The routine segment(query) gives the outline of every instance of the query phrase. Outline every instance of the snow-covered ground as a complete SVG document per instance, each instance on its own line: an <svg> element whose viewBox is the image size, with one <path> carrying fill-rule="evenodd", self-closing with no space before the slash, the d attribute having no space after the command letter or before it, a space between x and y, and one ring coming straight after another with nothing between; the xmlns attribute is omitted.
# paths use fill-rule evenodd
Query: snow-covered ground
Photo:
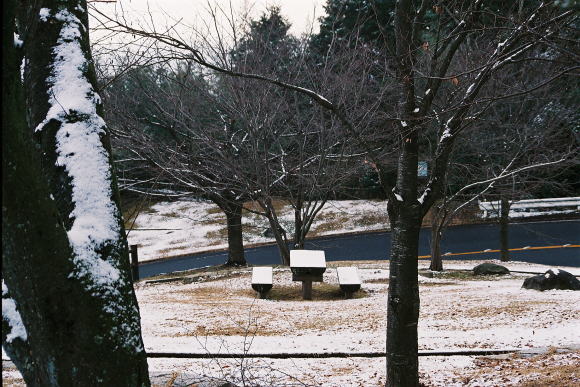
<svg viewBox="0 0 580 387"><path fill-rule="evenodd" d="M324 276L324 285L314 283L314 301L300 300L300 284L292 282L289 269L275 269L272 299L258 299L251 287L251 269L232 269L228 271L204 273L204 280L161 283L140 282L135 286L141 312L144 341L148 352L230 353L363 352L383 351L385 347L386 305L389 269L386 261L331 263ZM580 360L580 291L539 291L521 289L526 273L495 277L477 277L456 272L431 278L419 275L421 306L419 333L419 350L561 348L572 348L572 352L564 353L551 352L528 359L506 355L498 357L464 356L420 358L421 381L429 386L517 386L526 381L541 380L559 372L574 382L562 386L573 385L580 381L580 374L570 371ZM161 386L172 380L177 387L214 379L242 385L242 379L249 385L378 386L385 382L385 362L384 358L270 359L221 359L199 360L151 358L148 363L154 383ZM336 265L350 266L358 265L365 293L362 297L345 300L339 296ZM521 262L511 262L506 265L516 271L545 272L549 267ZM446 269L472 269L479 261L453 261L446 265ZM17 377L13 370L5 369L3 381ZM580 268L562 268L576 275L580 275ZM428 262L420 262L420 267L425 270Z"/></svg>
<svg viewBox="0 0 580 387"><path fill-rule="evenodd" d="M386 312L388 265L384 262L358 264L367 297L346 300L340 299L320 300L306 301L273 296L277 300L257 299L250 286L250 269L238 270L219 280L189 283L139 284L137 290L142 316L144 338L147 351L209 353L363 352L382 351L385 347ZM419 350L485 349L556 347L580 346L580 292L566 291L540 292L520 289L526 275L515 274L491 279L465 276L436 278L419 277L421 304L419 331ZM260 360L197 360L151 359L150 365L154 375L159 375L159 381L175 372L183 383L206 376L239 383L242 375L268 385L288 385L297 384L335 386L371 386L384 384L385 372L384 359L329 359ZM487 376L477 374L486 360L473 356L454 357L421 357L422 382L435 386L468 385L509 385L509 379L517 386L517 374L503 382L504 374L496 372L489 383L483 381ZM300 285L291 281L291 273L286 269L276 269L274 273L274 289L281 288L299 295ZM512 270L544 272L548 267L511 261L507 266ZM338 291L336 267L330 267L324 275L324 282ZM448 268L470 269L480 262L454 261ZM558 357L562 363L578 361L578 352ZM466 374L472 374L481 384L460 382ZM580 270L572 268L561 268L578 275Z"/></svg>
<svg viewBox="0 0 580 387"><path fill-rule="evenodd" d="M128 226L128 236L129 244L139 246L139 260L143 261L188 253L227 248L227 232L225 215L212 202L193 200L171 202L160 202L139 213L131 230ZM315 236L384 229L389 228L385 201L353 200L328 201L316 218L309 236ZM243 215L244 244L274 242L273 238L263 237L263 233L269 226L267 219L259 215L245 211ZM294 214L291 206L282 204L279 217L282 226L289 234L293 231Z"/></svg>

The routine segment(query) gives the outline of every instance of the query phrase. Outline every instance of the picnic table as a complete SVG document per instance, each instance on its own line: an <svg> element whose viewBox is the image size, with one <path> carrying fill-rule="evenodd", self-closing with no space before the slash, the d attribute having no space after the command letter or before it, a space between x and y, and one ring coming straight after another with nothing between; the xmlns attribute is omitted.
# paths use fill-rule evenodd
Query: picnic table
<svg viewBox="0 0 580 387"><path fill-rule="evenodd" d="M325 252L321 250L290 250L290 267L293 275L291 280L302 282L302 287L303 299L308 300L312 300L312 282L323 282L323 274L326 270Z"/></svg>

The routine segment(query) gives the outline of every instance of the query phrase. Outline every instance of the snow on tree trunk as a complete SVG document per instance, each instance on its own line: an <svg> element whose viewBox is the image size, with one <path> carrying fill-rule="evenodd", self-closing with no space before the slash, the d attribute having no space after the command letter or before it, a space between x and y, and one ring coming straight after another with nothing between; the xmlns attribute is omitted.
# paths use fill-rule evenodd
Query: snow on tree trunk
<svg viewBox="0 0 580 387"><path fill-rule="evenodd" d="M3 171L5 178L3 189L3 261L5 281L27 332L28 352L13 351L8 336L3 335L3 345L29 385L149 385L146 357L140 330L139 312L130 277L128 251L118 204L118 196L112 172L105 124L101 117L100 100L94 89L95 76L89 49L86 6L85 1L71 2L51 0L27 7L20 25L28 66L25 72L28 87L25 104L20 85L20 63L5 42L13 40L14 2L3 2L3 9L12 19L4 17L3 34L3 69L3 95L12 106L3 109L3 131ZM42 162L37 159L30 128L36 128L36 135L41 142ZM29 118L28 124L24 121L25 108Z"/></svg>

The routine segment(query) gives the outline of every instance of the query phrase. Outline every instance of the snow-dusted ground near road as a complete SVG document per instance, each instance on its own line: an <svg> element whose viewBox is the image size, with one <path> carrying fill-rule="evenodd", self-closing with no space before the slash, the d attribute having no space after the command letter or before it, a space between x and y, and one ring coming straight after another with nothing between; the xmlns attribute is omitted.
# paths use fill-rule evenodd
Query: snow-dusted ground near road
<svg viewBox="0 0 580 387"><path fill-rule="evenodd" d="M225 216L216 205L208 201L188 200L172 202L160 202L139 213L132 230L129 230L128 239L130 245L139 245L139 261L145 261L175 255L227 248L227 233ZM357 200L336 200L328 202L315 219L309 237L342 233L386 229L388 225L385 201ZM262 234L269 226L267 218L245 211L243 215L244 244L274 242L273 238L265 238ZM282 226L289 234L293 232L294 212L290 205L285 205L280 212L279 218Z"/></svg>
<svg viewBox="0 0 580 387"><path fill-rule="evenodd" d="M358 266L368 297L347 300L279 301L256 299L250 285L250 270L241 270L231 277L208 282L152 284L139 283L137 291L142 317L144 339L147 350L157 352L229 353L330 352L360 352L383 351L385 347L386 311L388 267L385 263L368 263ZM419 331L419 350L451 350L455 349L565 347L580 343L577 333L580 329L580 292L566 291L550 291L542 292L520 289L526 275L515 274L492 279L464 279L419 277L421 304ZM292 385L293 377L309 385L340 386L361 385L379 385L384 382L385 372L384 359L341 359L248 360L244 367L233 360L216 361L198 360L150 359L151 370L159 375L177 371L185 381L194 379L202 374L239 382L240 370L245 367L258 378L278 377L273 385ZM464 372L477 370L476 357L421 357L422 380L429 385L448 386ZM295 292L300 293L299 285L291 281L291 273L284 269L274 270L274 287L295 286ZM507 265L513 270L545 272L546 266L512 262ZM336 268L329 268L324 275L325 283L338 286ZM479 262L453 262L454 269L470 269ZM579 275L579 269L561 268ZM498 385L500 378L488 384L471 385ZM219 370L218 364L228 366Z"/></svg>
<svg viewBox="0 0 580 387"><path fill-rule="evenodd" d="M314 283L314 301L283 298L278 300L258 299L251 288L251 269L206 273L206 280L198 282L137 283L136 290L141 312L144 342L148 352L232 353L341 352L365 352L384 351L385 343L387 289L389 271L387 262L356 261L367 297L348 299L316 300L316 289L322 285ZM469 275L419 276L421 305L419 329L419 350L488 349L556 347L576 348L574 352L548 354L532 358L460 356L420 358L421 381L428 386L519 386L525 381L543 380L562 371L571 383L558 384L564 386L580 383L580 375L573 372L580 360L580 291L539 291L521 289L526 273L496 277L473 277ZM175 386L191 385L210 386L207 381L229 381L242 386L242 378L250 385L286 386L290 385L343 386L379 386L385 383L385 362L384 358L270 359L249 359L199 360L150 358L149 365L154 384L162 386L172 379ZM300 294L300 283L292 283L289 269L274 269L274 289L285 289L291 294ZM520 262L511 262L506 264L511 270L543 272L550 267ZM336 269L333 262L324 275L326 285L338 289ZM453 261L445 269L472 269L479 261ZM19 375L7 368L3 373L4 383ZM580 269L560 267L576 275L580 275ZM428 262L420 262L420 268L426 269Z"/></svg>

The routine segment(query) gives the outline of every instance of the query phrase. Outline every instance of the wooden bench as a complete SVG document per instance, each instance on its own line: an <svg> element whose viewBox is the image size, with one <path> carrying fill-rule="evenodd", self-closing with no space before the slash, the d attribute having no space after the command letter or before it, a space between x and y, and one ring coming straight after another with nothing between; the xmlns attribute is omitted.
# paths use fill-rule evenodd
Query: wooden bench
<svg viewBox="0 0 580 387"><path fill-rule="evenodd" d="M343 291L346 299L351 298L353 294L361 288L361 282L357 267L338 267L337 270L339 284L342 291Z"/></svg>
<svg viewBox="0 0 580 387"><path fill-rule="evenodd" d="M273 272L272 267L253 267L252 272L252 288L257 292L258 292L261 299L265 298L268 292L272 289L273 283Z"/></svg>
<svg viewBox="0 0 580 387"><path fill-rule="evenodd" d="M292 281L302 281L303 300L312 300L312 282L323 282L323 274L326 269L325 253L321 250L290 250L290 266L293 274Z"/></svg>

